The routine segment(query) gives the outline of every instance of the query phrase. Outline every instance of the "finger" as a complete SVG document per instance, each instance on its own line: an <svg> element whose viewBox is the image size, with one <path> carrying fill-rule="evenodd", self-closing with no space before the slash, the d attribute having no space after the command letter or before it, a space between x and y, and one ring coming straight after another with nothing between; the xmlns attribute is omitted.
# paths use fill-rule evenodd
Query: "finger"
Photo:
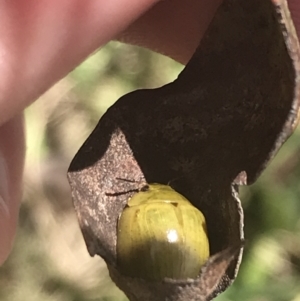
<svg viewBox="0 0 300 301"><path fill-rule="evenodd" d="M162 1L149 10L146 14L141 17L127 28L125 32L121 33L118 38L121 41L149 48L167 55L185 64L192 55L204 34L222 0L188 0L184 1L178 0L171 1ZM300 37L300 0L288 0L288 3L298 36Z"/></svg>
<svg viewBox="0 0 300 301"><path fill-rule="evenodd" d="M55 0L51 1L29 0L23 1L12 0L8 1L0 1L0 124L4 123L27 106L54 83L63 77L93 51L108 41L139 16L158 0L91 0L87 1L73 0Z"/></svg>
<svg viewBox="0 0 300 301"><path fill-rule="evenodd" d="M7 257L11 249L13 240L15 234L18 216L19 204L21 193L21 184L25 151L24 142L23 120L23 116L19 115L10 121L0 126L0 266Z"/></svg>

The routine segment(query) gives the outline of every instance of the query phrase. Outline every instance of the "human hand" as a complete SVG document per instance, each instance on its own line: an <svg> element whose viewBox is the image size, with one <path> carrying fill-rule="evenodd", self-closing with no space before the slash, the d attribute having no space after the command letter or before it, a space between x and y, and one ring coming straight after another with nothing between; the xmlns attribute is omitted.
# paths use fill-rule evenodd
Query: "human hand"
<svg viewBox="0 0 300 301"><path fill-rule="evenodd" d="M187 62L193 53L215 12L221 0L167 0L163 1L153 0L119 0L107 1L91 0L87 2L83 2L72 0L56 0L44 2L37 0L29 0L23 1L11 0L0 3L0 134L0 265L7 257L11 248L16 227L21 193L22 173L25 153L22 112L26 107L58 80L62 78L85 58L99 47L114 38L118 37L122 40L147 47L163 53L183 63ZM290 0L289 2L298 31L300 33L300 3L296 0Z"/></svg>

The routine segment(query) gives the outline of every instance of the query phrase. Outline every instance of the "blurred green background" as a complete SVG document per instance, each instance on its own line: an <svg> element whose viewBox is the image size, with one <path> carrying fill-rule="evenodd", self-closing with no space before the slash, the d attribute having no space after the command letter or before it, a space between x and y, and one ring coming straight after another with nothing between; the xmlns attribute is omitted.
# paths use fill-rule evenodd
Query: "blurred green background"
<svg viewBox="0 0 300 301"><path fill-rule="evenodd" d="M92 258L88 255L71 202L70 191L66 177L67 169L73 157L108 107L122 95L137 88L153 88L164 84L174 79L183 67L170 59L143 49L114 42L109 44L87 60L67 77L57 84L26 111L27 135L27 156L24 187L24 195L20 213L19 227L13 251L7 262L0 269L0 301L118 301L127 300L123 293L117 289L110 279L104 262L98 257ZM245 234L247 242L244 258L235 284L215 300L222 301L236 300L253 301L300 301L300 183L300 131L297 130L260 178L254 186L242 188L241 197L245 213Z"/></svg>

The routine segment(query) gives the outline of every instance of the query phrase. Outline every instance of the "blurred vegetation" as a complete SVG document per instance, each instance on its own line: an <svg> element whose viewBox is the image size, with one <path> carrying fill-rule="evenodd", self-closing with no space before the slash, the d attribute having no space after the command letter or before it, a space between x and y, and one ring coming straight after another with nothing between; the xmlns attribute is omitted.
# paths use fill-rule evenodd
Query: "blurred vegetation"
<svg viewBox="0 0 300 301"><path fill-rule="evenodd" d="M0 269L0 301L125 301L126 297L115 286L110 279L104 262L98 257L90 258L85 247L71 202L70 191L66 177L66 172L71 160L107 108L122 95L138 88L150 88L162 85L174 79L183 67L169 59L143 49L118 43L110 43L100 51L93 55L67 77L57 84L26 111L27 133L27 159L26 163L24 197L20 213L19 227L13 251L9 259ZM298 183L300 178L300 131L297 130L257 182L250 187L242 187L241 197L245 213L245 234L247 242L244 258L237 280L232 287L216 299L220 301L238 300L249 301L300 301L300 187Z"/></svg>

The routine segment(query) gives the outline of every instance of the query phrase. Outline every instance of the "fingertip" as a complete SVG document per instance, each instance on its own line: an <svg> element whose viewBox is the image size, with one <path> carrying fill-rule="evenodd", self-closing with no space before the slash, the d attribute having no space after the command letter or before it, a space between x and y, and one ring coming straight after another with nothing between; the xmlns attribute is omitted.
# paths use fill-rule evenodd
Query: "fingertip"
<svg viewBox="0 0 300 301"><path fill-rule="evenodd" d="M181 63L186 64L193 54L199 43L222 1L223 0L173 0L171 1L160 1L147 12L134 22L124 31L118 36L118 40L128 43L148 48L168 56L176 60Z"/></svg>
<svg viewBox="0 0 300 301"><path fill-rule="evenodd" d="M291 14L298 36L298 39L300 36L300 4L299 0L288 0L288 4Z"/></svg>

